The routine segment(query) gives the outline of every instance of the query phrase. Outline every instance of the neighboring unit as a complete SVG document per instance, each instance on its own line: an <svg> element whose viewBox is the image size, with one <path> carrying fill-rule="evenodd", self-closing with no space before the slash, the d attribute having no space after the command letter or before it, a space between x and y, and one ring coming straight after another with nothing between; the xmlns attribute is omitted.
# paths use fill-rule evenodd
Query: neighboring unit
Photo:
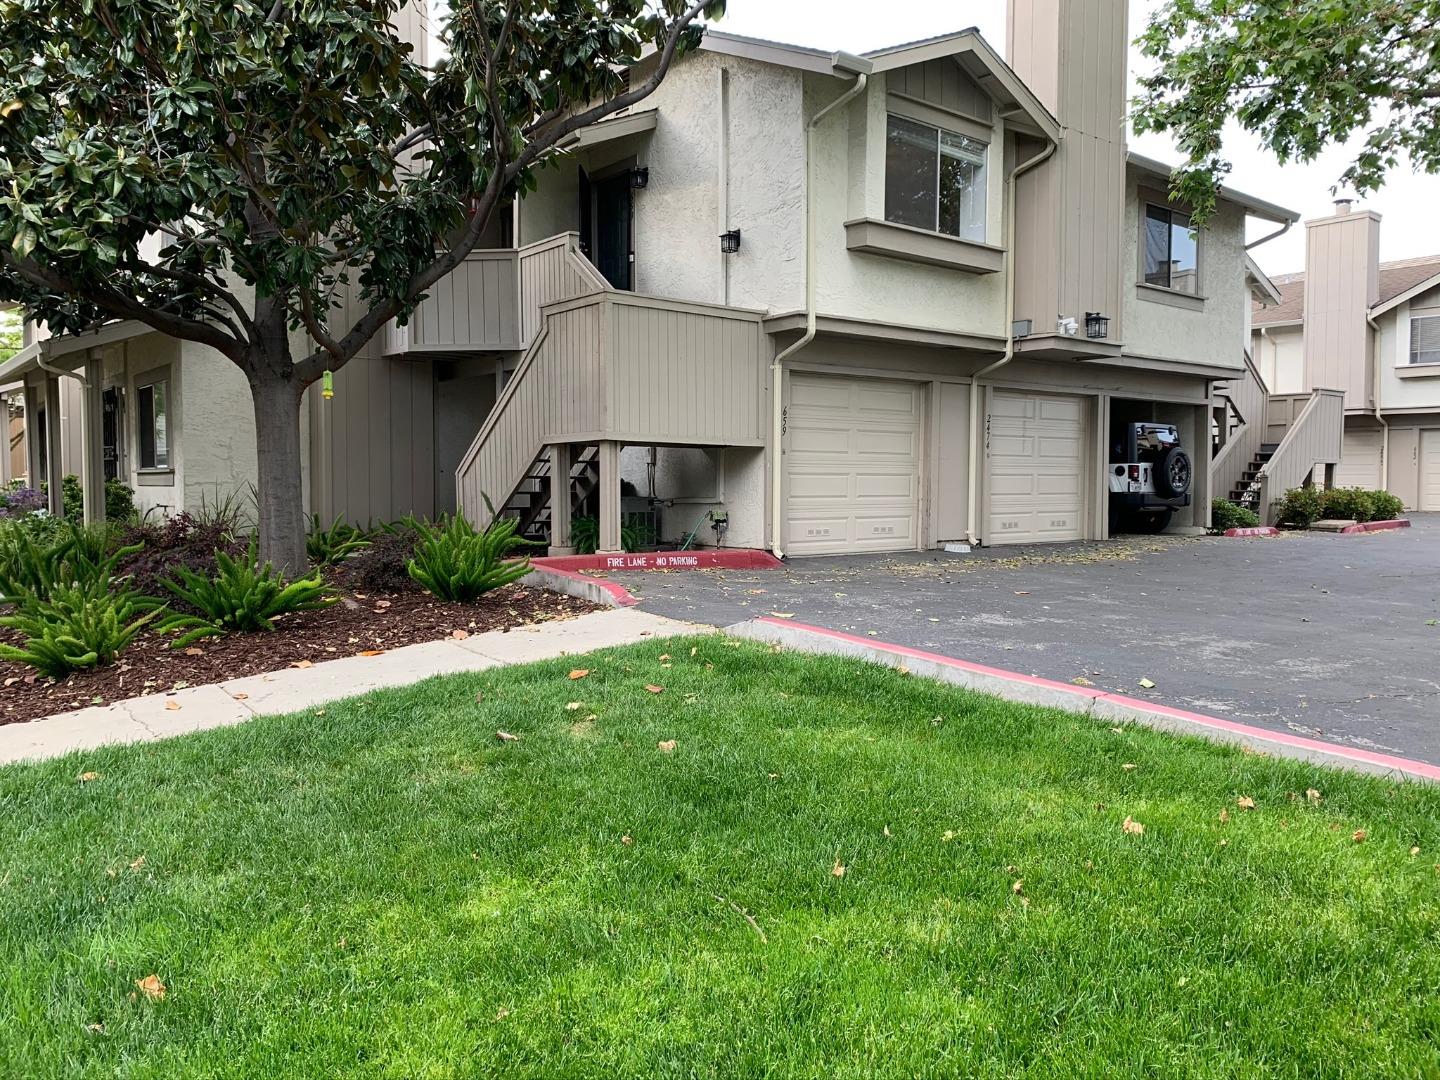
<svg viewBox="0 0 1440 1080"><path fill-rule="evenodd" d="M1350 201L1342 199L1331 216L1306 222L1306 271L1272 278L1280 293L1278 302L1255 306L1252 352L1267 383L1280 395L1321 383L1343 392L1344 436L1342 457L1330 480L1336 486L1355 486L1392 491L1410 509L1440 511L1440 255L1381 264L1378 257L1381 217L1372 211L1353 209Z"/></svg>

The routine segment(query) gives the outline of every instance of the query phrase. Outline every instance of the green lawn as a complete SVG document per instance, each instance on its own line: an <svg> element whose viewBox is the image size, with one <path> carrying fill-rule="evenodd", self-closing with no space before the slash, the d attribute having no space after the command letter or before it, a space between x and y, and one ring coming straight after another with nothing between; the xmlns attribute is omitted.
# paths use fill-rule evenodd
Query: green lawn
<svg viewBox="0 0 1440 1080"><path fill-rule="evenodd" d="M969 695L878 668L707 638L655 643L490 675L459 676L156 746L115 749L0 773L0 1075L672 1077L1051 1076L1435 1076L1440 1064L1440 791L1335 773ZM167 989L154 1001L134 984L154 973Z"/></svg>

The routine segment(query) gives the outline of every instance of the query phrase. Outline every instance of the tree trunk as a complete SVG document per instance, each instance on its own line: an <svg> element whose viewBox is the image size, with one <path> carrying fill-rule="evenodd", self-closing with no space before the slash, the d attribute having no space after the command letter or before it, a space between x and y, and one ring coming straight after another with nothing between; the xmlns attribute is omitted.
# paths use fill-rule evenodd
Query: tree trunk
<svg viewBox="0 0 1440 1080"><path fill-rule="evenodd" d="M299 409L303 388L273 368L262 366L250 376L250 383L255 415L258 476L259 553L262 561L270 561L290 578L307 571L305 515L303 509Z"/></svg>

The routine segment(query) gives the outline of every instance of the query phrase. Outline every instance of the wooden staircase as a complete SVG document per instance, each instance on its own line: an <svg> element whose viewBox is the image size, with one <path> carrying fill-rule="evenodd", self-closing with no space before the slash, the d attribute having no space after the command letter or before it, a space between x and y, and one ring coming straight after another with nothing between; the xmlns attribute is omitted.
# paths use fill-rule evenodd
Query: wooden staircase
<svg viewBox="0 0 1440 1080"><path fill-rule="evenodd" d="M548 544L551 537L551 511L554 485L548 444L535 458L526 474L506 503L498 512L499 516L515 517L519 522L518 533L526 539ZM572 514L588 513L599 483L598 446L592 442L577 447L569 477L569 486Z"/></svg>
<svg viewBox="0 0 1440 1080"><path fill-rule="evenodd" d="M1270 462L1279 446L1279 443L1262 443L1243 473L1237 486L1230 491L1229 498L1232 503L1258 511L1262 485L1261 474L1265 466Z"/></svg>

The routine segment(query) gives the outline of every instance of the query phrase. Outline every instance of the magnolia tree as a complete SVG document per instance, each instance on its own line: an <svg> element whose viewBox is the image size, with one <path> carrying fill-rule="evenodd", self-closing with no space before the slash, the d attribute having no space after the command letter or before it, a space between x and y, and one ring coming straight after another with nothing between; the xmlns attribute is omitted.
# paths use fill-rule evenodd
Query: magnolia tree
<svg viewBox="0 0 1440 1080"><path fill-rule="evenodd" d="M406 318L428 289L465 260L498 205L533 186L533 174L567 134L641 101L659 85L675 56L699 43L701 17L719 17L724 0L454 0L440 30L448 58L427 70L393 28L401 0L0 0L0 301L12 301L56 332L75 332L121 318L209 346L244 373L253 397L258 455L258 514L262 557L293 569L304 563L299 407L304 388L349 361L392 317ZM658 59L645 81L629 85L623 73L649 49ZM337 294L342 287L359 293L358 317L341 322ZM314 343L292 351L292 338Z"/></svg>
<svg viewBox="0 0 1440 1080"><path fill-rule="evenodd" d="M1405 159L1424 172L1440 172L1440 83L1436 65L1440 52L1440 5L1432 0L1169 0L1152 15L1139 42L1143 53L1157 62L1155 70L1141 79L1134 117L1136 130L1171 132L1188 160L1172 180L1179 195L1194 204L1201 218L1213 208L1217 185L1230 167L1220 144L1224 125L1232 118L1283 161L1312 161L1324 147L1361 137L1357 153L1338 181L1363 193L1379 189L1387 172Z"/></svg>

